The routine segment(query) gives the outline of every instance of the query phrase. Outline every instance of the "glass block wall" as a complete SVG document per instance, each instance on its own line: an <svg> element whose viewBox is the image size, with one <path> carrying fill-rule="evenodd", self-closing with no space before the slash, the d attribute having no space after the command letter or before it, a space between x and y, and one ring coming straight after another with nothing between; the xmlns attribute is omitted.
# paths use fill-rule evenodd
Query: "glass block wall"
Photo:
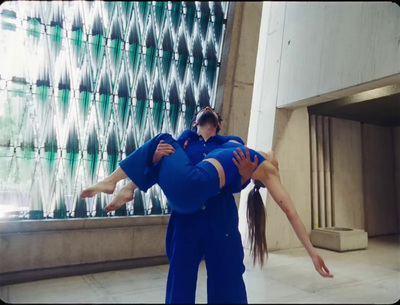
<svg viewBox="0 0 400 305"><path fill-rule="evenodd" d="M136 190L135 199L116 211L106 215L102 208L112 200L112 195L101 194L89 199L79 199L81 190L106 177L116 169L119 162L150 138L161 132L169 132L176 136L186 129L190 129L190 122L196 110L205 105L214 106L216 88L228 7L228 2L119 2L97 1L14 1L2 3L0 10L0 218L25 219L98 217L158 214L169 214L169 208L160 188L156 185L146 193ZM116 189L123 187L121 182Z"/></svg>

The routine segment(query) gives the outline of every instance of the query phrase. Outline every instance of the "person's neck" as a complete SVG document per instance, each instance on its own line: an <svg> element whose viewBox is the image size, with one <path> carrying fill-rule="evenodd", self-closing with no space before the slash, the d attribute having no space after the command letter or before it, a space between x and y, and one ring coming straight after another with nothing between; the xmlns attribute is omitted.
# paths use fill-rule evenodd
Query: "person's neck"
<svg viewBox="0 0 400 305"><path fill-rule="evenodd" d="M197 134L202 136L205 141L206 141L211 137L216 135L216 127L215 127L211 124L207 124L202 126L197 126Z"/></svg>

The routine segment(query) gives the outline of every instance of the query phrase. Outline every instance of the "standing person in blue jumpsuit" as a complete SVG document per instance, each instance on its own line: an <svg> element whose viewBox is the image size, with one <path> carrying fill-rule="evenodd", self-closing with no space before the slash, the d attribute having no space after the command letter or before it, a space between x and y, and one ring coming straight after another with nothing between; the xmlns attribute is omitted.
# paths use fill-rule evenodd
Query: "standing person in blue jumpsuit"
<svg viewBox="0 0 400 305"><path fill-rule="evenodd" d="M244 253L240 233L238 227L238 212L232 191L240 191L240 187L234 190L229 186L220 191L219 195L208 200L199 210L189 214L185 213L180 213L172 209L168 226L166 240L166 251L170 263L167 284L166 303L194 303L195 299L197 279L199 265L204 257L207 270L207 294L209 303L247 303L247 298L245 286L242 276L246 268L243 263ZM220 148L222 144L230 140L235 140L240 143L245 144L239 137L218 135L220 128L220 119L217 113L210 108L207 107L199 111L193 124L196 131L187 130L178 138L178 142L185 150L188 157L196 164L203 160L206 155L215 149ZM106 207L106 211L114 210L126 202L133 199L132 182L125 185L111 203ZM175 152L171 145L160 143L152 161L157 165L161 158ZM108 191L107 186L102 186L104 192L113 193L115 186L110 184ZM246 186L251 176L252 170L247 174L245 185Z"/></svg>
<svg viewBox="0 0 400 305"><path fill-rule="evenodd" d="M322 259L317 255L310 242L302 224L296 213L292 213L294 209L290 199L281 188L279 179L269 178L256 169L258 161L250 162L250 166L245 166L248 159L248 151L246 147L246 157L236 155L238 162L231 161L232 150L227 154L228 149L211 151L208 156L212 155L220 161L219 165L223 167L222 174L210 168L214 165L207 162L199 162L201 175L203 170L210 173L214 178L206 178L201 190L195 191L200 198L204 189L214 191L214 197L209 199L201 209L196 211L199 207L199 200L193 199L187 206L193 210L186 208L185 200L180 208L176 205L177 199L173 199L173 210L168 228L166 244L170 267L168 278L166 303L194 303L198 267L204 254L208 276L208 303L246 303L247 299L242 275L244 271L243 258L243 250L238 225L237 209L232 196L230 185L235 189L241 182L240 176L232 170L234 162L240 170L251 171L253 179L259 178L269 189L271 194L285 212L291 215L290 222L312 258L317 271L323 276L331 277ZM139 165L146 162L140 161L137 166L124 166L130 162L125 160L120 163L122 169L129 175L142 190L155 183L154 179L147 180ZM177 191L178 187L168 184L168 179L159 177L163 190L173 189L172 193L168 190L167 197L171 198L176 194L182 200L182 190ZM157 155L166 156L175 152L166 144L159 143L152 162L157 162ZM226 214L226 207L223 200L228 193L233 201L235 214ZM191 133L187 132L188 136L180 138L182 147L188 149L191 141L199 141L198 137L190 139ZM186 156L180 147L173 143L178 150L174 163L177 163ZM92 188L85 191L87 195L92 195L97 191L103 191L110 192L103 186L96 190ZM268 167L276 169L271 163L262 162L264 170L269 171ZM259 251L262 264L267 242ZM169 169L159 172L172 172L177 166L173 163ZM235 145L222 140L219 147ZM223 203L212 202L213 198L221 197ZM203 147L207 147L211 137L202 143ZM201 117L195 121L202 128L202 121ZM107 209L111 210L117 207L111 203ZM235 179L230 179L236 175L239 182L235 184ZM117 206L124 202L120 197ZM222 205L222 210L214 208ZM221 189L217 188L224 186L226 181L227 186ZM265 156L259 155L263 162ZM117 179L126 178L125 174ZM226 217L221 222L221 215ZM203 113L212 113L212 111L204 111ZM214 127L216 132L216 124L210 124ZM187 179L192 179L190 174ZM204 199L200 199L201 205ZM164 151L170 149L169 153ZM211 214L206 213L211 210Z"/></svg>

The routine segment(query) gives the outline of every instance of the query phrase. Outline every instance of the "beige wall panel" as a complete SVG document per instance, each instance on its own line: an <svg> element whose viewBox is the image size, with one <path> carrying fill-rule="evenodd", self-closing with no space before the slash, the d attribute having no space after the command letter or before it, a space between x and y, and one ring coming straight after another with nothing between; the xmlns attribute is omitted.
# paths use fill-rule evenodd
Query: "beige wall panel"
<svg viewBox="0 0 400 305"><path fill-rule="evenodd" d="M311 204L310 183L309 130L308 113L306 108L302 108L294 111L278 109L276 113L273 150L279 162L279 167L282 183L292 199L297 211L305 226L309 233L311 229ZM267 231L268 245L270 250L283 249L302 246L288 220L283 212L271 197L268 194L267 203Z"/></svg>
<svg viewBox="0 0 400 305"><path fill-rule="evenodd" d="M362 127L364 187L365 208L366 216L366 230L370 236L376 236L393 233L397 233L397 209L395 199L395 178L392 131L392 128L367 124L363 124Z"/></svg>
<svg viewBox="0 0 400 305"><path fill-rule="evenodd" d="M362 162L361 139L361 127L359 122L339 119L331 118L331 145L332 199L335 218L334 219L334 225L340 227L347 227L359 229L365 229L364 217L363 190Z"/></svg>

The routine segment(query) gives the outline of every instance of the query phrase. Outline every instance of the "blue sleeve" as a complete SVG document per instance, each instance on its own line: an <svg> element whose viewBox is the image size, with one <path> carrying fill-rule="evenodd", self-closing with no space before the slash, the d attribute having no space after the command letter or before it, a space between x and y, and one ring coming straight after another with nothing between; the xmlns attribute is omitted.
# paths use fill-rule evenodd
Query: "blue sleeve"
<svg viewBox="0 0 400 305"><path fill-rule="evenodd" d="M158 162L154 164L148 164L145 170L145 172L144 174L149 177L153 177L153 176L158 174L157 169L158 171L159 162ZM189 137L191 133L191 130L185 130L179 137L177 140L179 145L183 148L184 143Z"/></svg>
<svg viewBox="0 0 400 305"><path fill-rule="evenodd" d="M177 140L178 143L183 149L184 143L190 136L190 134L193 132L190 130L185 130L179 137Z"/></svg>

